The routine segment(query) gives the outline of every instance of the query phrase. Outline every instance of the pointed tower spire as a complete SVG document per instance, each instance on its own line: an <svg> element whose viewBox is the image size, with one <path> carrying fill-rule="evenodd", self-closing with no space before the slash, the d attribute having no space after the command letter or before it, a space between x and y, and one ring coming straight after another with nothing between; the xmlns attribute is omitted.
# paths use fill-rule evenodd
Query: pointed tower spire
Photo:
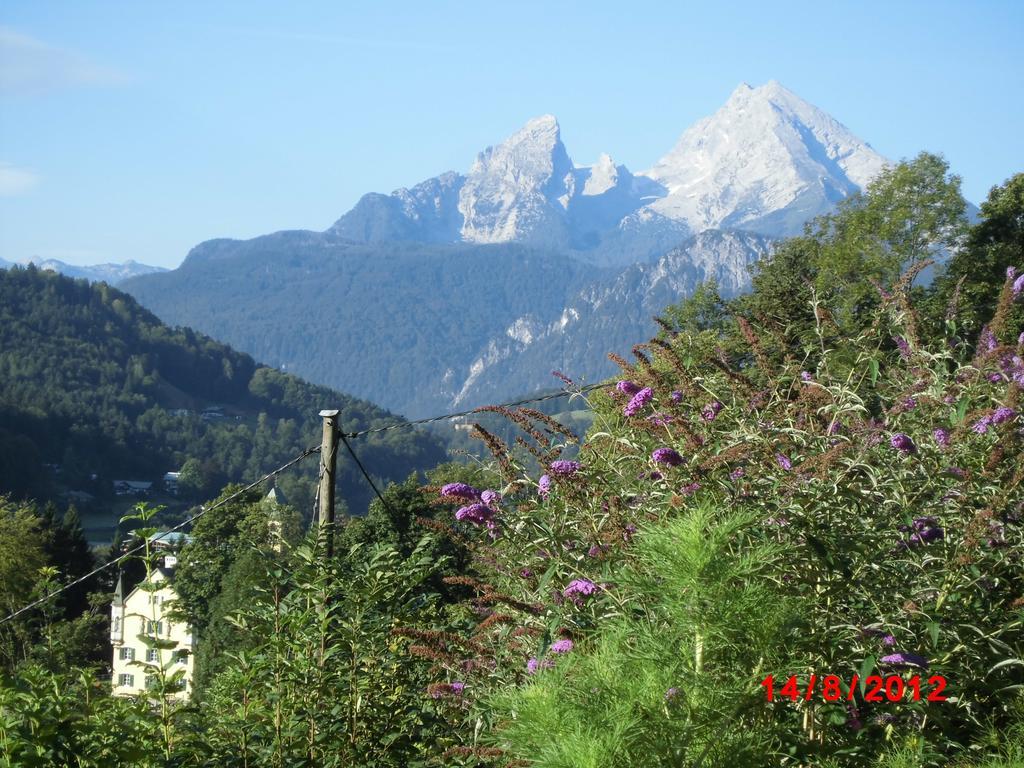
<svg viewBox="0 0 1024 768"><path fill-rule="evenodd" d="M118 570L118 576L113 598L112 605L118 607L123 606L125 588L124 581L124 574L122 570Z"/></svg>

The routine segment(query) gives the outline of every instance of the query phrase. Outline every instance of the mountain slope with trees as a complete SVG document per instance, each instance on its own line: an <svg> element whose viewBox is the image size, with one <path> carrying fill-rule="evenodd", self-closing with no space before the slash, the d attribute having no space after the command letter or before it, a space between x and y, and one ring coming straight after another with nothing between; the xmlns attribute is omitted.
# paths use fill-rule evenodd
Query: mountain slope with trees
<svg viewBox="0 0 1024 768"><path fill-rule="evenodd" d="M216 495L225 483L258 477L320 441L320 409L340 408L343 429L354 430L398 422L399 418L365 401L306 383L187 328L170 329L128 295L105 284L92 284L29 267L0 271L0 492L39 499L53 498L60 492L88 493L101 507L111 500L113 479L135 479L159 483L165 472L185 469L181 480L183 499L198 501ZM445 458L442 446L433 437L410 430L394 430L363 441L361 457L372 473L397 481L420 469L432 467ZM346 457L341 457L340 494L353 511L365 510L370 492ZM316 467L314 459L299 474L282 480L290 500L308 510Z"/></svg>

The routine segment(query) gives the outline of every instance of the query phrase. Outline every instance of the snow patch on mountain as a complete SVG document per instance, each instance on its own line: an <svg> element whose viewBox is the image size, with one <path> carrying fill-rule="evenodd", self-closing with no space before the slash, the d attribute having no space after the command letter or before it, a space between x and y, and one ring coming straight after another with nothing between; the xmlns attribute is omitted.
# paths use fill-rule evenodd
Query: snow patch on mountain
<svg viewBox="0 0 1024 768"><path fill-rule="evenodd" d="M684 221L694 233L713 228L740 228L776 236L794 234L806 220L831 208L837 201L864 188L885 166L886 160L833 118L773 81L757 88L742 83L722 108L685 131L673 149L648 170L640 174L663 184L668 194L650 204L651 210L675 221Z"/></svg>
<svg viewBox="0 0 1024 768"><path fill-rule="evenodd" d="M68 264L56 259L42 259L35 256L16 263L0 260L0 268L9 268L16 265L27 266L31 263L41 270L57 272L66 276L74 278L83 278L93 282L106 282L111 285L116 286L125 280L135 276L169 271L165 268L148 265L132 260L121 263L110 263L84 266Z"/></svg>

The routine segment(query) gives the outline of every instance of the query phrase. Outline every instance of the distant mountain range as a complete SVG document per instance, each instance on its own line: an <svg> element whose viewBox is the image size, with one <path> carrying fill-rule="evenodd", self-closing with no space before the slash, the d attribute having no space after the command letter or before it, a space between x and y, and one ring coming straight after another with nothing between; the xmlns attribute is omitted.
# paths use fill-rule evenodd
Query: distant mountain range
<svg viewBox="0 0 1024 768"><path fill-rule="evenodd" d="M416 417L454 406L479 405L553 384L552 368L589 380L611 373L605 353L646 339L655 328L650 317L712 277L727 297L749 286L748 265L770 252L773 240L798 233L807 221L861 190L887 161L830 116L774 82L756 88L741 84L717 113L693 125L651 169L635 173L604 155L592 166L575 166L562 142L557 121L549 114L532 120L505 141L480 153L466 174L450 172L389 194L369 193L325 232L280 232L246 241L214 240L196 246L176 271L130 278L123 287L169 323L191 325L275 365Z"/></svg>
<svg viewBox="0 0 1024 768"><path fill-rule="evenodd" d="M144 264L131 260L121 263L112 263L87 266L72 265L55 259L41 259L34 257L14 263L0 259L0 269L7 269L16 265L26 266L31 263L41 270L57 272L66 276L74 278L84 278L93 282L104 282L116 286L125 280L137 276L169 271L164 268Z"/></svg>

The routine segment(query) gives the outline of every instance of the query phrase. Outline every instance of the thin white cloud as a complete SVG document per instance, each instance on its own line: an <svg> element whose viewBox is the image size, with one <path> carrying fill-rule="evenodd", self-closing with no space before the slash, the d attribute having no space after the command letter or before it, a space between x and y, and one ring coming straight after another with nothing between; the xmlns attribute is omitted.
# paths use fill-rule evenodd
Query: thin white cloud
<svg viewBox="0 0 1024 768"><path fill-rule="evenodd" d="M358 37L326 33L289 31L277 29L249 27L234 27L221 29L235 35L343 46L352 46L387 49L401 49L431 51L449 50L451 46L435 41L416 40L408 39L404 40L383 38Z"/></svg>
<svg viewBox="0 0 1024 768"><path fill-rule="evenodd" d="M118 85L127 82L128 78L121 72L101 65L74 51L53 46L7 27L0 26L0 92L13 93L34 93L69 87Z"/></svg>
<svg viewBox="0 0 1024 768"><path fill-rule="evenodd" d="M29 191L39 183L39 176L30 170L19 168L9 163L0 162L0 197L13 197L21 195Z"/></svg>

